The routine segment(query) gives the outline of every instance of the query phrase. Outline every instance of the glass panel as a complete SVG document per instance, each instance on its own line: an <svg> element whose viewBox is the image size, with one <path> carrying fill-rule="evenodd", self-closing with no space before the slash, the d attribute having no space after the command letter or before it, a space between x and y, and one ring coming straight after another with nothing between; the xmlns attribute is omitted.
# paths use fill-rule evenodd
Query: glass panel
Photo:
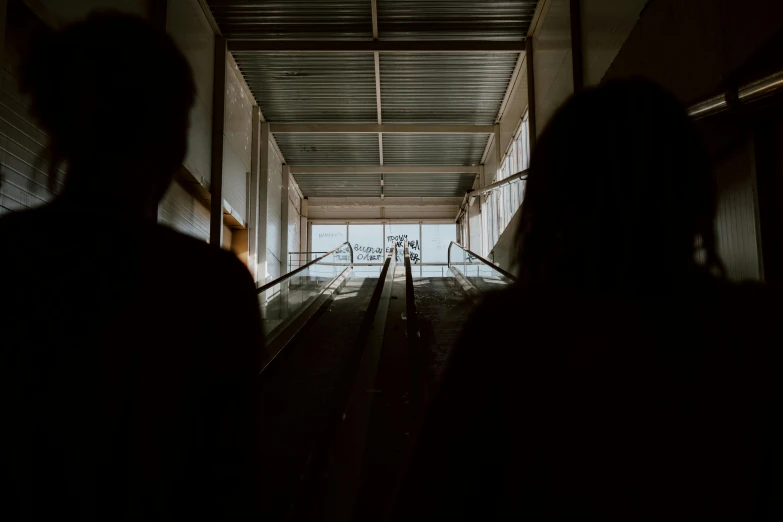
<svg viewBox="0 0 783 522"><path fill-rule="evenodd" d="M334 249L342 243L346 242L347 238L346 234L347 226L342 224L335 225L327 224L323 225L313 224L311 232L312 233L311 252L308 259L313 260ZM332 270L326 265L319 263L309 269L312 275L318 274L324 277L332 277ZM346 262L344 253L338 262ZM350 262L350 255L347 261Z"/></svg>
<svg viewBox="0 0 783 522"><path fill-rule="evenodd" d="M481 291L485 291L495 289L512 283L513 281L501 273L492 265L481 260L456 244L452 243L450 247L451 259L451 265L476 288Z"/></svg>
<svg viewBox="0 0 783 522"><path fill-rule="evenodd" d="M337 276L350 267L350 249L346 245L338 250L328 255L301 271L259 293L259 302L262 312L264 333L268 342L275 338L303 309L311 304L327 287Z"/></svg>
<svg viewBox="0 0 783 522"><path fill-rule="evenodd" d="M386 253L391 251L392 242L397 243L397 253L396 260L399 264L404 262L404 244L406 240L409 242L410 256L410 260L412 265L421 263L421 246L419 234L419 224L402 224L392 223L386 225Z"/></svg>
<svg viewBox="0 0 783 522"><path fill-rule="evenodd" d="M422 224L422 261L428 264L433 263L446 263L448 260L448 247L451 241L456 241L456 228L454 224Z"/></svg>
<svg viewBox="0 0 783 522"><path fill-rule="evenodd" d="M313 224L311 230L312 238L311 250L313 253L310 257L311 260L316 258L334 249L341 244L347 241L346 231L347 227L343 224Z"/></svg>
<svg viewBox="0 0 783 522"><path fill-rule="evenodd" d="M366 224L362 225L350 224L349 229L350 242L354 250L354 260L356 264L369 263L383 264L385 258L383 240L383 224Z"/></svg>

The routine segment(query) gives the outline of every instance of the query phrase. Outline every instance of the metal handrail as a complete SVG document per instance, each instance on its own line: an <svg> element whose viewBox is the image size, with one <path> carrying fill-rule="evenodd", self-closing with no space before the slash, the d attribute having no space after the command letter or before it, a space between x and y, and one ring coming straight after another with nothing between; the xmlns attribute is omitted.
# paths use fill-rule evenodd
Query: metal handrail
<svg viewBox="0 0 783 522"><path fill-rule="evenodd" d="M448 267L451 268L452 267L451 258L451 249L452 245L454 245L466 252L470 255L487 265L512 281L516 281L517 277L504 270L487 260L481 256L465 248L456 241L451 241L448 248L448 253L447 257L448 263Z"/></svg>
<svg viewBox="0 0 783 522"><path fill-rule="evenodd" d="M346 244L349 247L351 256L350 265L353 266L354 257L352 248L349 242L346 241L334 249L306 264L270 282L265 284L257 289L257 293L261 293L277 284L290 278L314 264L343 248Z"/></svg>

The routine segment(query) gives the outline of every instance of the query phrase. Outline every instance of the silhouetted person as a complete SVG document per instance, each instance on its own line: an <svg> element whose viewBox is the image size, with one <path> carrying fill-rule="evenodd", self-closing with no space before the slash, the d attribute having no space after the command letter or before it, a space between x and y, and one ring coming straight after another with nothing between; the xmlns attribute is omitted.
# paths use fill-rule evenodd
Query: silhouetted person
<svg viewBox="0 0 783 522"><path fill-rule="evenodd" d="M62 163L68 167L63 191L55 201L40 209L8 215L0 221L0 272L2 279L0 325L0 470L0 520L258 520L259 448L256 382L264 352L255 286L246 268L232 255L156 224L156 208L185 154L189 110L194 100L194 85L187 62L169 37L136 18L102 13L57 32L32 55L22 70L23 86L31 97L31 109L51 139L52 169Z"/></svg>
<svg viewBox="0 0 783 522"><path fill-rule="evenodd" d="M557 113L542 136L533 157L522 212L519 257L521 281L508 290L487 297L471 317L447 367L440 395L434 402L399 507L398 520L781 520L781 496L781 343L779 309L762 285L727 283L716 251L713 228L716 200L711 173L691 122L673 97L645 80L614 81L576 96Z"/></svg>

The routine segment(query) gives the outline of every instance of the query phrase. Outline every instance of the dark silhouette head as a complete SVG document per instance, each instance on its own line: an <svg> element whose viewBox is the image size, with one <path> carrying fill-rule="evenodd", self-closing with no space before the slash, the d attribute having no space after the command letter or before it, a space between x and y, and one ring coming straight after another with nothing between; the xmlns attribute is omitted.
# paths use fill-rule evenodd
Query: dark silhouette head
<svg viewBox="0 0 783 522"><path fill-rule="evenodd" d="M694 126L675 98L656 84L642 79L609 82L573 97L554 117L540 139L532 159L523 208L518 258L522 283L602 295L666 291L702 263L711 269L722 270L715 248L713 224L716 202L713 178Z"/></svg>
<svg viewBox="0 0 783 522"><path fill-rule="evenodd" d="M122 212L151 214L168 186L186 153L190 109L194 101L195 89L189 65L168 35L155 29L141 18L108 12L96 14L56 32L39 45L22 66L22 87L31 97L31 110L50 137L51 173L62 162L67 168L63 198L108 205Z"/></svg>

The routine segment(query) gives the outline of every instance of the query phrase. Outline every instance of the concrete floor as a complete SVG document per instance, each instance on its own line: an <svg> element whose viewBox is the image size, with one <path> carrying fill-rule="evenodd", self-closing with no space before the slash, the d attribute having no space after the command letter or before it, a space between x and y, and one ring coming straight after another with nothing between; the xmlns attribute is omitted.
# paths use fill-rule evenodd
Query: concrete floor
<svg viewBox="0 0 783 522"><path fill-rule="evenodd" d="M295 499L300 480L307 461L314 447L324 436L329 416L333 408L335 391L344 374L344 364L351 349L377 279L349 279L326 311L291 345L285 348L284 359L273 374L265 380L261 392L263 397L262 416L265 429L261 445L264 449L263 461L265 468L264 500L266 513L271 520L283 520Z"/></svg>
<svg viewBox="0 0 783 522"><path fill-rule="evenodd" d="M451 277L444 278L423 278L414 280L414 295L422 333L422 339L428 358L429 375L431 387L436 386L448 358L449 353L461 333L463 326L473 307L473 303L461 288L455 278Z"/></svg>

